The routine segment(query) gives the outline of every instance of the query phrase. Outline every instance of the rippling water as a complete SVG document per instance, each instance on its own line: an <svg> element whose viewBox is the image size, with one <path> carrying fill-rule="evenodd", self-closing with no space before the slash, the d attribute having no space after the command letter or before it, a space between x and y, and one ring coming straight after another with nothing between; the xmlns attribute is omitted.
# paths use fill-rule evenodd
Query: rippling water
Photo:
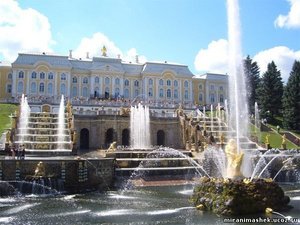
<svg viewBox="0 0 300 225"><path fill-rule="evenodd" d="M129 225L159 224L223 224L223 217L219 217L207 212L202 212L195 209L188 200L192 192L192 186L174 186L172 187L148 187L125 191L109 191L105 193L100 193L96 192L92 193L74 195L50 196L35 196L33 195L10 198L0 198L0 224L28 224L32 225L37 224L98 224L131 224ZM295 208L283 214L295 217L300 217L300 185L284 185L286 192L291 198L291 204ZM265 215L252 215L253 218Z"/></svg>

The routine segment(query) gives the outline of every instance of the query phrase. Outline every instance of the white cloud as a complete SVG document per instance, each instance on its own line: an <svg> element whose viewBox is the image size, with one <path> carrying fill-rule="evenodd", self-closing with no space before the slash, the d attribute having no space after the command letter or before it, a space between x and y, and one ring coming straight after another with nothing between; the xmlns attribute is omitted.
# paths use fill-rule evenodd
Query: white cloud
<svg viewBox="0 0 300 225"><path fill-rule="evenodd" d="M253 57L253 60L257 62L260 69L261 74L263 74L267 69L267 65L272 61L274 61L277 66L277 68L281 71L281 75L283 79L283 81L287 81L292 68L293 64L295 60L300 60L300 50L296 51L292 50L285 46L279 46L269 49L265 50L258 53Z"/></svg>
<svg viewBox="0 0 300 225"><path fill-rule="evenodd" d="M54 42L51 35L50 24L47 17L43 15L37 11L31 8L25 9L20 8L17 2L12 0L0 1L0 54L2 54L5 60L11 61L15 60L19 52L48 52L52 51L50 47Z"/></svg>
<svg viewBox="0 0 300 225"><path fill-rule="evenodd" d="M138 56L137 50L134 48L129 49L126 53L124 53L117 47L113 41L112 41L105 35L103 33L97 32L92 35L92 37L83 37L79 45L74 51L73 57L80 58L85 58L88 51L89 57L98 56L98 57L102 55L102 54L101 50L103 46L105 46L107 50L107 56L110 57L116 57L119 55L124 61L128 61L135 62L136 56L137 54ZM144 62L146 61L146 57L141 55L140 57L139 55L139 62L143 63Z"/></svg>
<svg viewBox="0 0 300 225"><path fill-rule="evenodd" d="M275 26L282 28L284 27L289 28L300 28L300 0L288 0L290 3L291 7L289 13L286 15L279 15L274 22Z"/></svg>
<svg viewBox="0 0 300 225"><path fill-rule="evenodd" d="M213 41L209 44L207 49L200 49L195 59L194 64L197 71L207 72L218 73L224 73L228 72L228 41L224 39L220 39L216 41Z"/></svg>

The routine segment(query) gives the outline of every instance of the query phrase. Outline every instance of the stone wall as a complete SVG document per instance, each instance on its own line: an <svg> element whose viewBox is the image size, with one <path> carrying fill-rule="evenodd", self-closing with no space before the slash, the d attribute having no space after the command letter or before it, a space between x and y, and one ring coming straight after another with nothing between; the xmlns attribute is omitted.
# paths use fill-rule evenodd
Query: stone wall
<svg viewBox="0 0 300 225"><path fill-rule="evenodd" d="M130 130L130 116L110 115L75 115L75 129L77 133L77 140L76 149L85 149L81 145L81 132L83 129L87 129L89 134L88 143L89 141L89 149L106 149L109 145L106 141L106 134L109 129L114 129L115 133L113 139L113 140L117 142L117 145L122 145L122 133L124 129ZM165 136L164 140L165 146L174 148L178 149L183 147L181 136L180 126L178 118L165 118L151 117L150 119L151 141L151 145L157 145L157 131L162 130Z"/></svg>
<svg viewBox="0 0 300 225"><path fill-rule="evenodd" d="M0 160L1 165L2 175L0 179L6 181L30 181L36 178L34 176L37 165L42 160L45 170L45 178L57 179L62 181L66 192L76 192L83 191L87 189L105 189L110 187L113 185L114 175L114 159L110 158L102 159L89 159L89 160L78 158L73 159L59 159L55 160L45 159L11 160Z"/></svg>

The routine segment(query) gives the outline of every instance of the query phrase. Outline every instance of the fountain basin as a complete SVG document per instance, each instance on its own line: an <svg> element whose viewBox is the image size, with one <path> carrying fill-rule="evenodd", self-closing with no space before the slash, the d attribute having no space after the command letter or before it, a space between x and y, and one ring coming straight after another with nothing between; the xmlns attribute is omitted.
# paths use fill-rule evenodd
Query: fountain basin
<svg viewBox="0 0 300 225"><path fill-rule="evenodd" d="M194 192L191 198L191 200L198 209L211 211L217 214L226 215L242 215L260 213L264 213L267 208L271 208L277 211L281 211L290 208L288 204L290 200L288 196L285 196L283 191L279 185L273 181L262 179L254 180L251 182L244 182L243 180L219 179L202 177L199 184L194 188Z"/></svg>

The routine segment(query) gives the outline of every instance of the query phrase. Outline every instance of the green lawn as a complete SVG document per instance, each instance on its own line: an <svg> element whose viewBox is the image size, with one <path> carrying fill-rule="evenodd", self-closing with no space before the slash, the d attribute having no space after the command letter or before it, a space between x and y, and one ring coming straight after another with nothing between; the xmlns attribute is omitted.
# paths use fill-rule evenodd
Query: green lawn
<svg viewBox="0 0 300 225"><path fill-rule="evenodd" d="M0 104L0 134L2 134L5 130L6 129L10 127L10 120L9 116L12 112L13 114L17 108L17 105L13 104Z"/></svg>
<svg viewBox="0 0 300 225"><path fill-rule="evenodd" d="M271 148L281 148L282 138L282 136L276 132L272 131L268 132L261 132L259 131L256 135L254 132L254 125L251 124L250 127L251 132L250 130L252 136L260 136L259 144L261 144L264 148L265 146L265 141L266 135L270 134L269 141ZM291 142L287 140L286 141L286 147L289 149L295 149L298 147L295 145ZM275 125L275 129L276 131L276 127Z"/></svg>
<svg viewBox="0 0 300 225"><path fill-rule="evenodd" d="M281 126L280 127L280 132L288 131L292 133L300 138L300 132L298 131L288 130L284 129L282 123L283 125L283 121L282 117L275 117L274 121L272 123L268 124L268 126L276 130L277 130L277 125Z"/></svg>

